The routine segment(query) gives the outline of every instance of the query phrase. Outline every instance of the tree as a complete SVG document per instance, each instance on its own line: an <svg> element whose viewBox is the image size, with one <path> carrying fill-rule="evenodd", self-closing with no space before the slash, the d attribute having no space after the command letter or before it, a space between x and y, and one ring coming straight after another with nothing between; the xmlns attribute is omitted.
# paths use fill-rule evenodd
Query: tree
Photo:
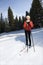
<svg viewBox="0 0 43 65"><path fill-rule="evenodd" d="M40 0L40 2L43 9L43 0Z"/></svg>
<svg viewBox="0 0 43 65"><path fill-rule="evenodd" d="M2 13L1 12L0 23L0 33L4 32L5 28L5 23L3 19Z"/></svg>
<svg viewBox="0 0 43 65"><path fill-rule="evenodd" d="M15 28L14 18L13 13L10 7L8 9L8 16L9 24L11 28L11 30L14 30Z"/></svg>
<svg viewBox="0 0 43 65"><path fill-rule="evenodd" d="M3 17L1 12L1 21L3 21Z"/></svg>
<svg viewBox="0 0 43 65"><path fill-rule="evenodd" d="M41 11L41 23L43 27L43 8Z"/></svg>
<svg viewBox="0 0 43 65"><path fill-rule="evenodd" d="M29 15L31 14L27 11L26 12L26 16Z"/></svg>
<svg viewBox="0 0 43 65"><path fill-rule="evenodd" d="M40 16L41 18L41 16L40 12L42 8L39 0L33 0L31 10L30 8L30 13L31 19L35 25L35 27L38 27L40 21L38 22Z"/></svg>
<svg viewBox="0 0 43 65"><path fill-rule="evenodd" d="M22 22L23 24L21 17L19 15L19 29L20 29L24 28L22 26Z"/></svg>
<svg viewBox="0 0 43 65"><path fill-rule="evenodd" d="M40 0L41 6L42 6L41 13L41 23L43 27L43 0Z"/></svg>
<svg viewBox="0 0 43 65"><path fill-rule="evenodd" d="M19 28L19 22L17 17L16 15L15 22L15 30L18 30Z"/></svg>
<svg viewBox="0 0 43 65"><path fill-rule="evenodd" d="M5 32L9 32L10 30L10 28L9 23L7 18L5 18Z"/></svg>
<svg viewBox="0 0 43 65"><path fill-rule="evenodd" d="M0 21L0 34L1 32L1 19Z"/></svg>
<svg viewBox="0 0 43 65"><path fill-rule="evenodd" d="M22 16L22 23L24 23L24 22L26 18L27 17Z"/></svg>

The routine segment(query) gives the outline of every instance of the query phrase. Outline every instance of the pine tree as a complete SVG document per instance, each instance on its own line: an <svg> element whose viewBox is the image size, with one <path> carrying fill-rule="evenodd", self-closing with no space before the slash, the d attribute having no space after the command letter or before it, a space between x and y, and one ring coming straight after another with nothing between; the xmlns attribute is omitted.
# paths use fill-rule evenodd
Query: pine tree
<svg viewBox="0 0 43 65"><path fill-rule="evenodd" d="M26 19L23 15L22 17L22 22L23 24Z"/></svg>
<svg viewBox="0 0 43 65"><path fill-rule="evenodd" d="M29 15L30 15L28 11L26 11L26 16Z"/></svg>
<svg viewBox="0 0 43 65"><path fill-rule="evenodd" d="M0 34L1 32L1 19L0 21Z"/></svg>
<svg viewBox="0 0 43 65"><path fill-rule="evenodd" d="M1 21L3 21L3 17L1 12Z"/></svg>
<svg viewBox="0 0 43 65"><path fill-rule="evenodd" d="M19 24L17 16L16 15L15 22L15 30L18 30L19 28Z"/></svg>
<svg viewBox="0 0 43 65"><path fill-rule="evenodd" d="M41 23L43 27L43 8L41 11Z"/></svg>
<svg viewBox="0 0 43 65"><path fill-rule="evenodd" d="M39 20L40 19L40 15L41 15L40 12L42 7L41 7L40 1L39 0L33 0L31 9L30 9L30 15L33 22L35 24L35 27L38 27L40 20ZM39 21L39 22L38 21Z"/></svg>
<svg viewBox="0 0 43 65"><path fill-rule="evenodd" d="M16 15L15 22L15 23L18 22L18 19Z"/></svg>
<svg viewBox="0 0 43 65"><path fill-rule="evenodd" d="M19 17L19 29L22 29L22 20L20 16Z"/></svg>
<svg viewBox="0 0 43 65"><path fill-rule="evenodd" d="M1 12L0 24L0 33L4 32L5 26L5 25L2 14Z"/></svg>
<svg viewBox="0 0 43 65"><path fill-rule="evenodd" d="M5 32L9 32L10 30L10 28L9 23L7 18L5 18Z"/></svg>
<svg viewBox="0 0 43 65"><path fill-rule="evenodd" d="M40 0L40 2L43 9L43 0Z"/></svg>
<svg viewBox="0 0 43 65"><path fill-rule="evenodd" d="M42 6L41 13L41 21L43 27L43 0L40 0L41 6Z"/></svg>
<svg viewBox="0 0 43 65"><path fill-rule="evenodd" d="M10 7L8 9L8 16L9 24L11 28L11 30L14 30L15 28L14 18L13 13Z"/></svg>

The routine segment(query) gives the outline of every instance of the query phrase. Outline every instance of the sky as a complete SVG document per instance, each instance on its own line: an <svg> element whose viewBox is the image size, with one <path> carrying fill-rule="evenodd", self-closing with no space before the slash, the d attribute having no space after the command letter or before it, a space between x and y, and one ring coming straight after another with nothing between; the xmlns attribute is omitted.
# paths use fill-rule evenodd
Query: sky
<svg viewBox="0 0 43 65"><path fill-rule="evenodd" d="M3 16L4 17L8 17L8 7L10 6L13 12L14 17L19 16L25 16L25 12L28 11L29 12L31 7L32 1L33 0L0 0L0 15L2 12Z"/></svg>

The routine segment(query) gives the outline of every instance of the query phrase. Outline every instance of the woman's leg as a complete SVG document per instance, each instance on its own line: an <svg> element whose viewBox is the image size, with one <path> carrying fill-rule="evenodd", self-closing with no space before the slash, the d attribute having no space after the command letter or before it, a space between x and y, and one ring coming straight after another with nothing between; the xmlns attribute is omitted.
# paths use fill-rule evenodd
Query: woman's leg
<svg viewBox="0 0 43 65"><path fill-rule="evenodd" d="M31 46L31 31L28 32L29 40L29 46Z"/></svg>
<svg viewBox="0 0 43 65"><path fill-rule="evenodd" d="M27 47L28 45L28 38L27 31L25 31L26 43Z"/></svg>

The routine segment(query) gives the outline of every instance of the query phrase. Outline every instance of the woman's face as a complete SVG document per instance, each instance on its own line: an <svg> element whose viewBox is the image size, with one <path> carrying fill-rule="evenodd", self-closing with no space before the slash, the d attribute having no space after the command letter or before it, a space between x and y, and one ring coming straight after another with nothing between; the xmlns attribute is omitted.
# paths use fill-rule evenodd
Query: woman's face
<svg viewBox="0 0 43 65"><path fill-rule="evenodd" d="M29 20L30 20L30 17L27 16L26 19Z"/></svg>

